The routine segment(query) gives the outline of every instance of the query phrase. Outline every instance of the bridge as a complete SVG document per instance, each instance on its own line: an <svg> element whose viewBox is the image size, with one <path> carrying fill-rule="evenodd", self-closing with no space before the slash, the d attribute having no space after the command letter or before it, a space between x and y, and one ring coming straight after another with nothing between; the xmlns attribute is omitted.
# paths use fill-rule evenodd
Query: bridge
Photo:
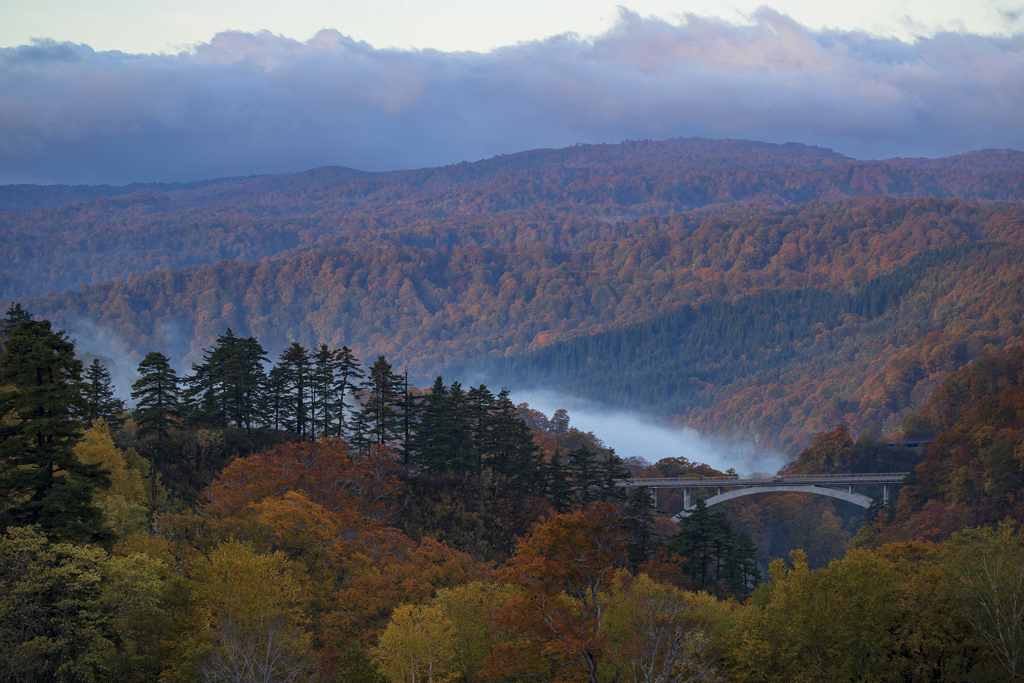
<svg viewBox="0 0 1024 683"><path fill-rule="evenodd" d="M889 473L816 475L788 475L771 478L741 478L737 476L705 477L639 478L621 484L627 487L644 487L650 489L656 506L658 488L683 489L684 509L678 516L687 516L694 506L691 502L691 489L717 489L717 494L705 500L705 504L710 506L739 497L770 492L801 492L827 496L842 500L867 508L873 503L872 499L853 490L856 485L883 485L883 501L887 506L890 501L890 485L903 483L909 472Z"/></svg>

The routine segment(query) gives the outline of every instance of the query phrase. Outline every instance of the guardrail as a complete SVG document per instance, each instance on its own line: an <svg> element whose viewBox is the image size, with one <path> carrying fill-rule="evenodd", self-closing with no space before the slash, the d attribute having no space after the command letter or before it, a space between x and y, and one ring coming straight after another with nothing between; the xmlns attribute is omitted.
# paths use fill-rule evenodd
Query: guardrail
<svg viewBox="0 0 1024 683"><path fill-rule="evenodd" d="M901 481L908 476L910 472L896 472L892 473L867 473L820 475L784 475L766 478L740 478L737 474L721 477L690 477L636 478L631 481L632 486L676 484L682 487L698 487L772 485L807 482L834 483L891 483Z"/></svg>

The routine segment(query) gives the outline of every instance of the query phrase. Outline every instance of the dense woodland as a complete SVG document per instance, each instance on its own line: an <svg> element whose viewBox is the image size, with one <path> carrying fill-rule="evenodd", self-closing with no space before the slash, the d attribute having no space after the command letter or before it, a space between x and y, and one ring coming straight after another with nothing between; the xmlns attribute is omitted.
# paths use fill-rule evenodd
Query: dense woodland
<svg viewBox="0 0 1024 683"><path fill-rule="evenodd" d="M895 505L874 507L847 555L815 570L809 554L827 552L813 544L772 562L762 577L751 536L734 530L729 518L751 512L751 505L718 513L702 504L677 524L652 507L646 489L615 486L637 476L722 473L672 458L653 464L621 460L594 436L573 429L564 410L549 417L485 389L436 380L430 390L413 391L382 356L365 371L349 349L288 347L267 372L259 340L224 333L182 379L156 351L140 362L131 412L114 396L109 375L98 361L84 369L65 334L13 305L5 319L0 371L0 597L0 676L9 681L174 681L325 680L370 682L547 680L552 682L874 680L1017 681L1024 644L1019 620L1006 622L1004 611L1020 599L1024 540L1015 518L1024 439L1024 346L982 358L948 377L920 411L904 418L905 433L939 432L925 455L850 433L845 424L817 435L786 472L876 471L920 459ZM766 511L800 498L799 494L756 496Z"/></svg>
<svg viewBox="0 0 1024 683"><path fill-rule="evenodd" d="M12 681L245 681L651 683L699 681L1003 681L1024 679L1021 568L1024 564L1024 338L1024 154L996 149L951 158L859 162L816 147L692 139L542 150L436 169L375 174L331 167L294 175L127 187L0 187L0 292L11 298L0 341L0 678ZM682 492L622 486L636 478L734 475L679 457L622 458L560 410L550 416L513 401L507 388L551 388L789 453L793 460L778 474L910 471L890 506L869 486L870 510L807 494L760 494L706 507L711 490L695 490L696 509L681 519ZM934 436L922 449L889 444L896 438Z"/></svg>
<svg viewBox="0 0 1024 683"><path fill-rule="evenodd" d="M211 266L161 271L30 300L27 305L69 330L93 330L107 348L90 350L138 364L144 349L157 349L186 369L227 329L257 338L276 354L295 341L307 347L348 345L360 357L386 356L424 385L437 374L457 378L483 376L489 384L515 389L538 385L672 418L707 432L737 434L796 455L815 433L846 420L853 431L898 429L905 411L916 410L944 376L987 348L991 352L1020 341L1024 289L1021 210L1017 207L930 199L903 200L869 197L779 209L742 209L715 216L676 214L611 225L570 218L567 223L501 222L497 217L465 218L436 228L356 232L334 239L335 245L254 263L223 261Z"/></svg>

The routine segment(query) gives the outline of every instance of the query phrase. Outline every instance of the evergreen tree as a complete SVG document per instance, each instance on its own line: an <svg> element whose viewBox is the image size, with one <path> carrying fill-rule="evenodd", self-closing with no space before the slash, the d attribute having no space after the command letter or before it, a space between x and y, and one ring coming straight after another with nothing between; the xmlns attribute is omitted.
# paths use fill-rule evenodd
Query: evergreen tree
<svg viewBox="0 0 1024 683"><path fill-rule="evenodd" d="M344 437L348 436L349 424L349 419L345 414L354 411L346 402L346 398L352 396L357 389L361 385L360 380L365 377L365 372L358 360L347 346L343 346L340 350L336 351L337 371L337 381L335 389L335 394L337 403L335 408L338 419L335 436Z"/></svg>
<svg viewBox="0 0 1024 683"><path fill-rule="evenodd" d="M282 398L281 414L284 428L298 435L300 439L310 438L310 419L311 385L312 377L312 364L306 350L297 342L293 342L280 356L278 364Z"/></svg>
<svg viewBox="0 0 1024 683"><path fill-rule="evenodd" d="M477 387L471 387L466 396L466 418L468 425L473 460L472 467L477 474L483 473L484 467L484 454L489 450L492 425L495 406L495 397L484 384Z"/></svg>
<svg viewBox="0 0 1024 683"><path fill-rule="evenodd" d="M698 501L689 515L679 522L679 533L668 544L669 549L688 559L687 571L696 589L713 589L717 586L741 598L746 597L761 577L754 558L756 547L747 535L734 532L723 513L710 511L704 501Z"/></svg>
<svg viewBox="0 0 1024 683"><path fill-rule="evenodd" d="M401 439L402 443L401 452L404 464L407 466L411 463L413 444L413 438L421 409L421 401L412 395L409 384L408 373L408 368L405 368L402 376L403 380L403 392L401 400L398 404L399 416L402 432Z"/></svg>
<svg viewBox="0 0 1024 683"><path fill-rule="evenodd" d="M282 431L285 427L286 418L285 393L287 389L286 370L280 366L274 366L268 374L265 390L261 398L259 413L265 425L275 431Z"/></svg>
<svg viewBox="0 0 1024 683"><path fill-rule="evenodd" d="M126 411L126 406L122 400L115 397L111 379L109 372L98 359L94 359L87 369L85 375L85 381L84 396L88 405L87 418L90 423L101 418L114 428L123 422L122 414Z"/></svg>
<svg viewBox="0 0 1024 683"><path fill-rule="evenodd" d="M574 502L578 505L585 505L597 499L595 493L602 483L602 473L598 467L593 453L585 446L580 446L569 452L566 467L571 490Z"/></svg>
<svg viewBox="0 0 1024 683"><path fill-rule="evenodd" d="M629 543L627 547L627 553L631 571L636 573L640 565L651 557L654 547L652 529L654 524L655 514L653 499L648 489L641 487L633 487L622 491L627 491L623 523L629 535Z"/></svg>
<svg viewBox="0 0 1024 683"><path fill-rule="evenodd" d="M451 415L448 391L441 376L437 376L430 392L425 398L421 407L420 418L411 446L414 455L412 460L427 472L437 474L447 471L450 458L450 446L448 442L448 425Z"/></svg>
<svg viewBox="0 0 1024 683"><path fill-rule="evenodd" d="M219 336L212 347L204 352L204 358L201 364L192 366L193 374L184 379L185 389L182 393L182 401L187 407L190 423L219 427L236 426L250 431L254 423L260 422L260 399L266 383L266 374L263 369L263 364L267 359L265 351L256 338L241 339L228 329L224 335Z"/></svg>
<svg viewBox="0 0 1024 683"><path fill-rule="evenodd" d="M573 500L571 486L568 480L568 473L562 462L560 451L557 447L545 469L545 486L543 495L558 513L563 513L571 509Z"/></svg>
<svg viewBox="0 0 1024 683"><path fill-rule="evenodd" d="M165 449L170 428L180 422L178 378L174 370L170 367L168 358L159 352L149 352L137 368L141 378L133 384L132 399L136 401L135 413L139 435L146 438L145 445L141 447L148 452L150 463L150 483L151 511L155 513L157 505L157 492L158 468L161 458L158 454Z"/></svg>
<svg viewBox="0 0 1024 683"><path fill-rule="evenodd" d="M324 342L317 347L312 359L311 390L311 435L313 439L336 433L338 401L335 395L336 389L336 373L340 364L336 350L332 352Z"/></svg>
<svg viewBox="0 0 1024 683"><path fill-rule="evenodd" d="M0 363L0 532L10 526L38 524L51 540L110 543L114 534L103 526L102 512L91 504L93 493L110 485L109 473L96 464L84 465L74 454L73 447L82 436L81 426L75 416L88 412L88 405L83 396L82 363L74 357L74 344L61 332L53 332L49 321L22 320L12 331Z"/></svg>
<svg viewBox="0 0 1024 683"><path fill-rule="evenodd" d="M540 494L544 487L546 471L539 449L533 440L529 427L519 418L517 407L511 402L508 389L503 389L494 400L492 409L486 420L486 432L483 442L485 446L485 459L494 474L495 486L504 481L519 496Z"/></svg>
<svg viewBox="0 0 1024 683"><path fill-rule="evenodd" d="M239 427L244 427L248 433L256 425L265 422L265 417L261 411L263 394L267 385L267 374L264 369L264 365L268 360L267 354L257 338L251 336L240 341L229 358L225 359L225 374L229 382L228 386L226 410L229 420Z"/></svg>
<svg viewBox="0 0 1024 683"><path fill-rule="evenodd" d="M149 352L137 368L141 378L133 384L131 398L136 401L135 414L139 427L140 436L166 437L171 427L179 422L179 392L177 375L169 365L169 358L158 352Z"/></svg>
<svg viewBox="0 0 1024 683"><path fill-rule="evenodd" d="M400 426L396 409L402 393L402 379L392 371L392 367L382 355L377 360L371 368L363 387L366 392L365 402L360 412L362 421L368 429L367 437L372 445L386 445L394 442L400 433Z"/></svg>
<svg viewBox="0 0 1024 683"><path fill-rule="evenodd" d="M22 322L32 322L32 315L18 303L12 301L5 315L3 326L4 337L9 340L13 332Z"/></svg>

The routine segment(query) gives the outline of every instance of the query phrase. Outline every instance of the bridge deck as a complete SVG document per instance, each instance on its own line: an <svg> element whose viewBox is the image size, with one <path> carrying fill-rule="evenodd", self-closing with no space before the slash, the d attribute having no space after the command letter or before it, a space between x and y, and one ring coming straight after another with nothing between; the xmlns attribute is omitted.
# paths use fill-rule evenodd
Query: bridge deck
<svg viewBox="0 0 1024 683"><path fill-rule="evenodd" d="M733 487L802 486L813 485L836 486L863 484L885 484L900 483L910 474L907 472L889 473L818 475L789 475L779 478L697 477L653 478L640 478L619 484L627 487L672 488Z"/></svg>

